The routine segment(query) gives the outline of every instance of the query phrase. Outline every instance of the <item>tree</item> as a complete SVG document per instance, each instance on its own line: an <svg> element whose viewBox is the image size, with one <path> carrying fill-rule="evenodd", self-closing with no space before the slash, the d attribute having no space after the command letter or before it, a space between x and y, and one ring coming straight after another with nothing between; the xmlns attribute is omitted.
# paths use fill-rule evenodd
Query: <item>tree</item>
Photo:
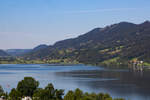
<svg viewBox="0 0 150 100"><path fill-rule="evenodd" d="M104 94L103 93L99 93L98 95L97 93L97 98L95 99L100 100L104 100Z"/></svg>
<svg viewBox="0 0 150 100"><path fill-rule="evenodd" d="M84 98L80 100L95 100L88 96L84 96L86 97L82 97Z"/></svg>
<svg viewBox="0 0 150 100"><path fill-rule="evenodd" d="M31 77L25 77L24 80L20 81L18 84L16 90L14 87L9 94L8 96L7 91L5 94L2 87L0 85L0 96L4 96L6 100L21 100L23 96L28 96L32 97L32 100L124 100L126 99L118 98L113 99L110 95L106 93L107 94L99 93L100 94L84 92L78 88L74 91L68 91L66 95L65 95L63 99L64 91L65 90L59 89L55 89L52 83L48 84L45 88L38 88L39 84L40 83L33 78Z"/></svg>
<svg viewBox="0 0 150 100"><path fill-rule="evenodd" d="M68 91L68 93L64 96L64 100L75 100L74 92L72 91Z"/></svg>
<svg viewBox="0 0 150 100"><path fill-rule="evenodd" d="M17 86L17 92L18 90L21 94L21 96L31 96L31 98L34 92L37 88L39 86L39 82L34 79L35 78L29 77L24 77L24 80L20 81Z"/></svg>
<svg viewBox="0 0 150 100"><path fill-rule="evenodd" d="M39 88L34 92L33 96L33 100L41 100L41 97L43 93L44 89L40 88Z"/></svg>
<svg viewBox="0 0 150 100"><path fill-rule="evenodd" d="M56 100L63 100L62 96L64 95L64 90L60 89L61 90L56 89L56 95L55 93L56 97Z"/></svg>
<svg viewBox="0 0 150 100"><path fill-rule="evenodd" d="M106 93L105 95L104 93L104 100L106 99L111 100L107 98L111 98L111 96L110 95Z"/></svg>
<svg viewBox="0 0 150 100"><path fill-rule="evenodd" d="M14 88L13 88L10 93L9 96L9 100L21 100L21 93Z"/></svg>
<svg viewBox="0 0 150 100"><path fill-rule="evenodd" d="M54 87L52 83L49 83L45 88L45 92L47 95L47 97L51 99L55 97L55 91Z"/></svg>
<svg viewBox="0 0 150 100"><path fill-rule="evenodd" d="M82 98L83 94L83 92L78 88L77 88L74 93L75 97L76 100L80 100Z"/></svg>
<svg viewBox="0 0 150 100"><path fill-rule="evenodd" d="M113 100L124 100L126 99L120 98L116 98Z"/></svg>
<svg viewBox="0 0 150 100"><path fill-rule="evenodd" d="M32 100L63 100L62 96L64 95L64 90L60 89L59 91L59 89L55 89L53 86L53 84L49 83L51 84L49 84L44 88L46 89L39 89L36 91L35 92L33 96L34 99Z"/></svg>
<svg viewBox="0 0 150 100"><path fill-rule="evenodd" d="M2 87L0 85L0 96L4 94L4 91Z"/></svg>

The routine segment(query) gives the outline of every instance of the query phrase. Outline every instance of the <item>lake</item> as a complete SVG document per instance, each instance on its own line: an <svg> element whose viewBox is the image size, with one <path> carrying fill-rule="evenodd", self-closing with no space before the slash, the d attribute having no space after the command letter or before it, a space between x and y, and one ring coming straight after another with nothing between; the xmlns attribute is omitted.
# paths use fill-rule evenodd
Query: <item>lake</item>
<svg viewBox="0 0 150 100"><path fill-rule="evenodd" d="M65 89L65 93L69 90L73 90L77 88L81 89L85 92L94 92L98 93L101 92L108 93L113 97L122 97L126 99L127 100L150 100L150 71L140 72L132 72L127 69L111 69L100 67L91 66L79 65L67 65L69 66L62 65L58 65L38 64L0 64L0 83L4 89L4 90L8 92L17 85L18 81L22 80L24 76L31 76L33 77L40 82L40 87L44 87L49 83L53 83L55 87L56 88L61 89Z"/></svg>

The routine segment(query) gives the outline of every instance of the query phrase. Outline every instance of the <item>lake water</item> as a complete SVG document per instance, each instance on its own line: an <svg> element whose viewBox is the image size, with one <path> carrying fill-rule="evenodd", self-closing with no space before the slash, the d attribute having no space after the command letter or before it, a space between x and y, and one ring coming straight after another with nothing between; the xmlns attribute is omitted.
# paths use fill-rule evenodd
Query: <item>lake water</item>
<svg viewBox="0 0 150 100"><path fill-rule="evenodd" d="M122 97L127 99L125 100L150 100L150 71L140 72L130 72L129 70L125 69L110 69L99 67L92 66L78 65L63 66L59 65L55 66L56 65L36 64L1 64L0 67L0 84L3 86L4 90L8 92L17 85L18 81L22 80L24 76L31 76L33 77L40 82L40 87L44 87L49 83L53 83L55 87L55 88L64 89L66 93L69 90L73 90L77 88L81 89L85 92L96 92L96 93L100 92L109 93L111 96L116 97Z"/></svg>

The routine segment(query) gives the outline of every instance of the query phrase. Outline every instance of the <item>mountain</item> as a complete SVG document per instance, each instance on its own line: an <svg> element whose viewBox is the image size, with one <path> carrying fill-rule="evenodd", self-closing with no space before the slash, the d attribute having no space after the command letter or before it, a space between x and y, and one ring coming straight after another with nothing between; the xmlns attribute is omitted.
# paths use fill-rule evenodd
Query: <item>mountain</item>
<svg viewBox="0 0 150 100"><path fill-rule="evenodd" d="M96 28L86 33L75 38L68 39L56 42L54 45L46 47L46 48L39 50L36 51L24 56L25 58L32 59L40 59L55 60L68 61L72 61L76 60L76 61L81 63L98 64L108 64L106 63L113 64L119 64L126 63L130 60L135 59L142 60L150 63L150 21L146 21L140 24L135 24L127 22L122 22L104 27L105 28Z"/></svg>
<svg viewBox="0 0 150 100"><path fill-rule="evenodd" d="M38 46L33 49L33 51L36 51L47 48L48 46L46 44L42 44Z"/></svg>
<svg viewBox="0 0 150 100"><path fill-rule="evenodd" d="M46 49L50 46L48 46L44 44L40 44L42 45L38 45L38 46L34 48L29 52L22 57L26 58L30 59L28 58L32 59L32 55L34 58L39 58L44 55L44 52L48 51ZM43 55L40 55L40 51L42 54ZM47 52L47 54L48 54L48 53ZM36 55L37 54L39 55Z"/></svg>
<svg viewBox="0 0 150 100"><path fill-rule="evenodd" d="M43 49L49 46L46 46L48 45L42 44L32 49L8 49L4 52L6 52L10 55L15 56L22 56L31 52L35 52L41 49Z"/></svg>
<svg viewBox="0 0 150 100"><path fill-rule="evenodd" d="M9 56L10 55L5 52L6 51L0 50L0 51L0 57L1 57Z"/></svg>
<svg viewBox="0 0 150 100"><path fill-rule="evenodd" d="M25 54L31 51L33 49L8 49L4 52L6 52L10 55L15 56L20 56Z"/></svg>

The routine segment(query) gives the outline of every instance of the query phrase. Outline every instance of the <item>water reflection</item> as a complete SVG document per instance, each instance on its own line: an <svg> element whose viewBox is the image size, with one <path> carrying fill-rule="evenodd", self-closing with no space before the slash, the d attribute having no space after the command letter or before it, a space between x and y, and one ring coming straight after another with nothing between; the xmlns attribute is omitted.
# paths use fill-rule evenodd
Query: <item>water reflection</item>
<svg viewBox="0 0 150 100"><path fill-rule="evenodd" d="M84 71L80 71L64 72L54 73L60 77L72 77L70 78L77 81L73 81L77 83L80 87L89 88L89 90L96 92L107 92L111 94L116 97L124 97L128 99L132 98L132 100L149 100L150 98L149 94L150 92L150 82L149 71L146 71L141 74L142 73L136 72L131 72L127 70L123 71L114 70L112 71L107 69L105 70L100 70Z"/></svg>
<svg viewBox="0 0 150 100"><path fill-rule="evenodd" d="M150 100L150 76L150 72L148 71L140 72L132 72L126 69L107 69L100 67L89 66L79 65L74 66L70 65L71 66L66 66L56 65L58 66L50 65L27 65L23 64L21 65L0 65L0 83L5 89L5 90L9 92L11 88L16 87L18 81L19 81L24 78L23 77L27 76L31 76L36 78L36 79L40 81L40 87L44 87L45 86L50 82L54 84L56 88L68 90L77 88L81 88L83 91L87 92L105 92L109 93L114 97L123 97L128 99L126 100ZM10 87L6 86L10 85Z"/></svg>

